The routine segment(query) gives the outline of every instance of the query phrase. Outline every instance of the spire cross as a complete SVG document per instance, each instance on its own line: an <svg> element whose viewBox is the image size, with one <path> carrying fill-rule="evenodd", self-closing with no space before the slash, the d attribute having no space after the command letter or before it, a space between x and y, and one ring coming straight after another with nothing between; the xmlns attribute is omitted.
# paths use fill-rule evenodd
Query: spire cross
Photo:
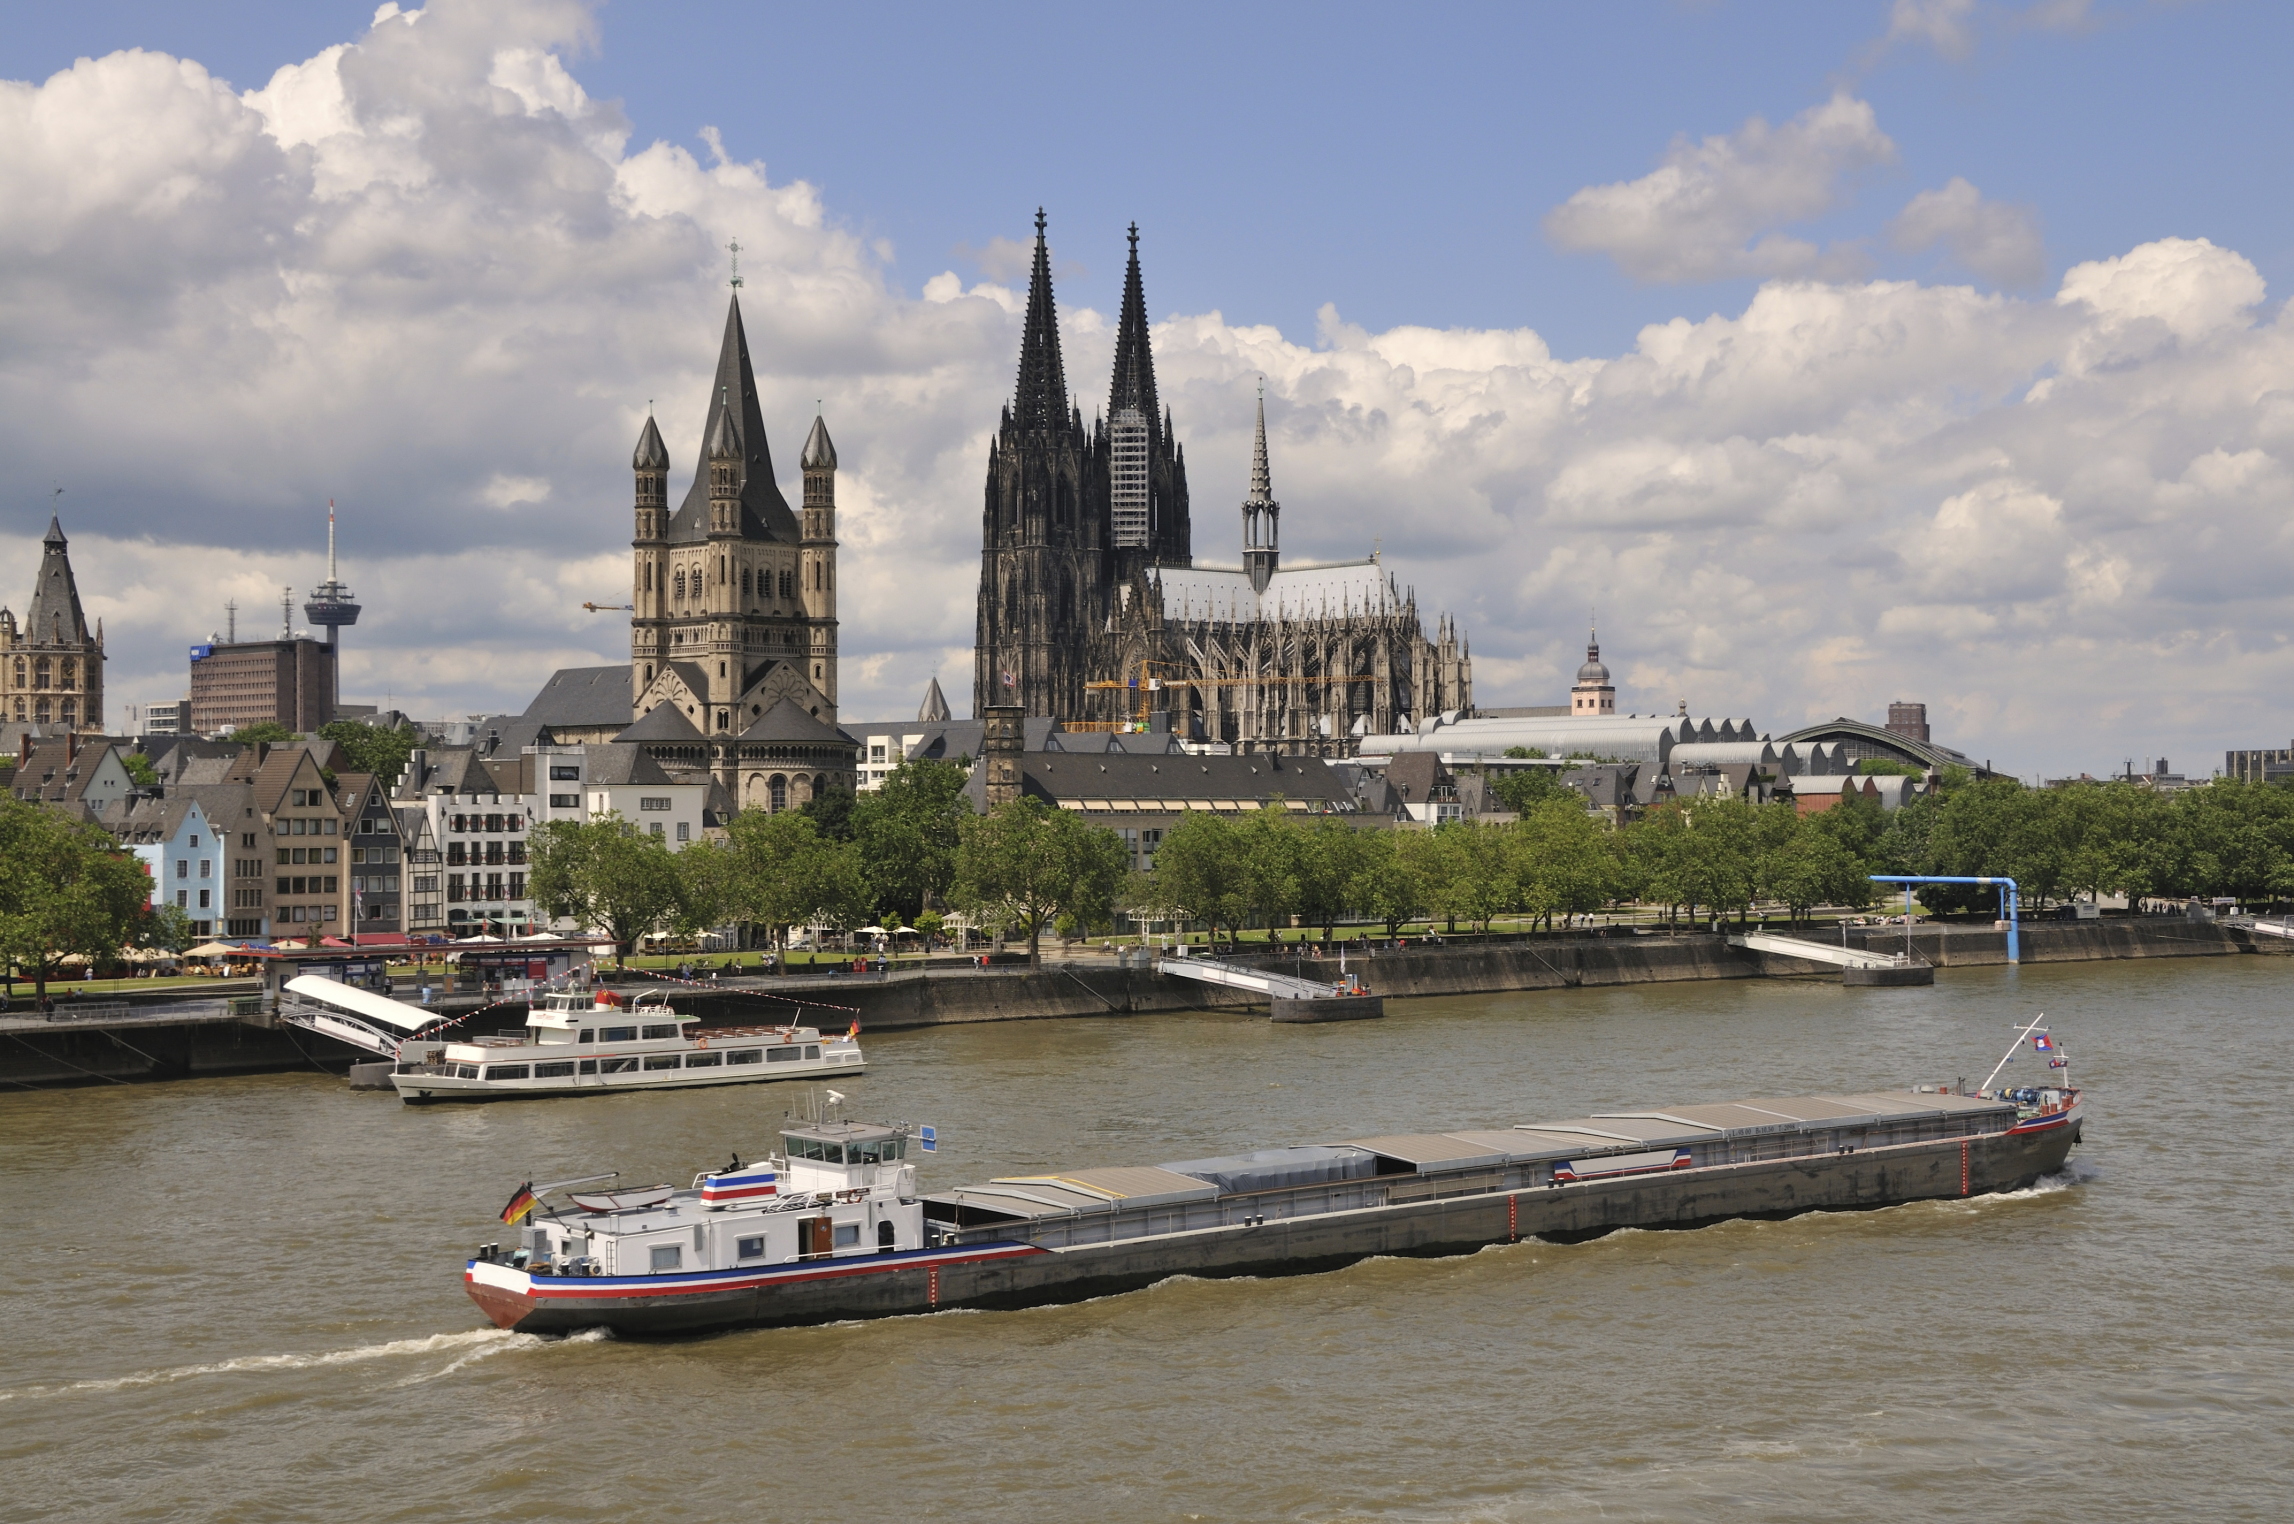
<svg viewBox="0 0 2294 1524"><path fill-rule="evenodd" d="M738 266L738 258L740 247L736 236L728 245L731 261L730 287L737 289L741 288L743 283Z"/></svg>

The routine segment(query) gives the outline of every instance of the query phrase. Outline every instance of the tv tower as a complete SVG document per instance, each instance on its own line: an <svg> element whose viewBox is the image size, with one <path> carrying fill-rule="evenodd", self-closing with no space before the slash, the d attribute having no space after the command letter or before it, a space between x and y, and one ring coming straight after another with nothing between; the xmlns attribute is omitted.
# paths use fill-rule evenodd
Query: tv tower
<svg viewBox="0 0 2294 1524"><path fill-rule="evenodd" d="M353 601L355 594L340 582L337 573L334 499L328 501L328 532L329 560L327 581L313 589L311 600L304 605L304 612L313 626L326 628L330 663L331 709L340 706L340 657L337 631L342 627L356 624L361 606Z"/></svg>

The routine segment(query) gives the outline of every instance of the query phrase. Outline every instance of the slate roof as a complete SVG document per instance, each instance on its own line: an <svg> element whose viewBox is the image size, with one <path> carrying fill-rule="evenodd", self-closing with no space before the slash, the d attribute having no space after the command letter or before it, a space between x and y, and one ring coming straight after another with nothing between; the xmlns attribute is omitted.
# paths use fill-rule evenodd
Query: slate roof
<svg viewBox="0 0 2294 1524"><path fill-rule="evenodd" d="M21 630L25 642L36 645L65 645L85 643L88 634L68 557L67 541L55 516L43 540L43 553L35 589Z"/></svg>
<svg viewBox="0 0 2294 1524"><path fill-rule="evenodd" d="M849 749L854 745L853 739L835 727L820 721L791 699L783 698L767 710L738 736L741 741L834 746Z"/></svg>
<svg viewBox="0 0 2294 1524"><path fill-rule="evenodd" d="M1022 794L1052 803L1070 800L1155 811L1237 804L1253 808L1282 800L1350 809L1354 798L1340 777L1319 758L1263 754L1219 756L1136 756L1031 752L1021 756ZM985 802L985 769L974 769L970 789L976 808Z"/></svg>
<svg viewBox="0 0 2294 1524"><path fill-rule="evenodd" d="M656 761L636 745L605 743L584 747L586 780L591 783L611 785L639 785L668 784L671 780Z"/></svg>
<svg viewBox="0 0 2294 1524"><path fill-rule="evenodd" d="M706 740L700 731L675 704L664 703L659 705L637 721L618 732L614 739L616 743L649 742L696 742Z"/></svg>
<svg viewBox="0 0 2294 1524"><path fill-rule="evenodd" d="M567 668L554 672L526 708L521 718L546 725L594 727L627 724L631 714L632 673L629 663L611 666Z"/></svg>
<svg viewBox="0 0 2294 1524"><path fill-rule="evenodd" d="M797 543L801 538L800 526L775 481L737 295L730 302L718 365L711 384L709 409L701 434L705 441L716 437L722 421L740 451L739 490L742 538ZM703 460L682 503L671 520L665 538L672 543L698 542L709 538L707 460Z"/></svg>

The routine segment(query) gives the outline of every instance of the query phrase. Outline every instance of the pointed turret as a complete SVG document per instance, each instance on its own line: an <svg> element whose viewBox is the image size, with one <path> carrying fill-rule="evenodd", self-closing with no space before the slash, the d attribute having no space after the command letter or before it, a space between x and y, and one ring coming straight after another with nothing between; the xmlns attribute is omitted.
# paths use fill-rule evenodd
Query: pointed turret
<svg viewBox="0 0 2294 1524"><path fill-rule="evenodd" d="M1258 400L1249 494L1242 506L1244 521L1244 562L1255 591L1263 594L1279 564L1279 504L1272 496L1266 429L1262 378Z"/></svg>
<svg viewBox="0 0 2294 1524"><path fill-rule="evenodd" d="M800 468L807 472L819 470L834 471L837 467L836 452L825 425L824 418L816 414L816 419L806 439L800 459Z"/></svg>
<svg viewBox="0 0 2294 1524"><path fill-rule="evenodd" d="M64 646L86 642L87 634L84 617L68 555L68 542L57 517L52 515L50 527L43 538L43 556L34 593L24 620L25 639L41 645Z"/></svg>
<svg viewBox="0 0 2294 1524"><path fill-rule="evenodd" d="M632 459L633 471L641 474L666 472L670 465L669 457L654 419L649 411Z"/></svg>
<svg viewBox="0 0 2294 1524"><path fill-rule="evenodd" d="M1036 218L1037 235L1014 402L1015 419L1022 430L1052 432L1067 421L1070 409L1065 385L1056 308L1049 266L1045 216L1040 206Z"/></svg>
<svg viewBox="0 0 2294 1524"><path fill-rule="evenodd" d="M1147 424L1153 446L1161 446L1165 418L1158 400L1138 251L1139 228L1135 222L1128 229L1129 252L1117 334L1108 417L1113 420L1127 409L1135 410Z"/></svg>
<svg viewBox="0 0 2294 1524"><path fill-rule="evenodd" d="M707 452L717 449L721 435L732 442L731 458L737 462L733 480L738 506L736 529L744 538L795 543L802 537L797 519L774 481L773 470L737 293L731 300L702 434ZM669 528L667 538L675 543L696 540L711 534L709 471L697 471L694 481Z"/></svg>
<svg viewBox="0 0 2294 1524"><path fill-rule="evenodd" d="M917 716L918 721L924 723L938 723L950 720L951 715L943 693L935 675L930 679Z"/></svg>

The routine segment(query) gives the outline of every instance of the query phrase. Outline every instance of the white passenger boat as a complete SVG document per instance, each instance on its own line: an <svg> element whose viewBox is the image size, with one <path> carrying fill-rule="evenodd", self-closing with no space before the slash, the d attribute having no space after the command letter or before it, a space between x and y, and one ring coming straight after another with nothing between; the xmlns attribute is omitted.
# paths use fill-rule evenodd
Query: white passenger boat
<svg viewBox="0 0 2294 1524"><path fill-rule="evenodd" d="M296 1002L282 1011L282 1019L396 1059L389 1081L406 1102L460 1101L708 1086L855 1074L866 1068L856 1026L832 1038L807 1025L763 1025L702 1028L697 1017L672 1010L661 992L648 991L625 1003L611 990L537 993L522 1031L463 1037L439 1029L453 1018L317 976L301 976L285 986Z"/></svg>

